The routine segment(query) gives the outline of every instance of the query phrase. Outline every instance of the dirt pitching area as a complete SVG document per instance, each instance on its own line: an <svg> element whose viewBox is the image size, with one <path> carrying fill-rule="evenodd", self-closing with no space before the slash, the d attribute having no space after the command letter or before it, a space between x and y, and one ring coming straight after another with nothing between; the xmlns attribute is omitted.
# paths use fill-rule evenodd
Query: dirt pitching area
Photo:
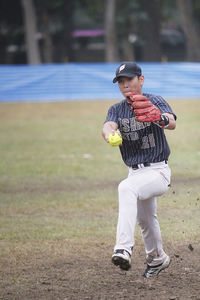
<svg viewBox="0 0 200 300"><path fill-rule="evenodd" d="M143 245L136 246L134 252L132 259L132 267L130 271L122 271L111 263L112 250L111 245L105 244L90 244L86 247L76 249L76 245L72 245L67 241L59 242L46 248L46 253L37 249L32 249L32 256L29 251L13 256L11 254L10 259L2 261L1 268L0 299L6 300L15 299L60 299L64 300L79 299L157 299L200 299L200 244L176 246L168 245L164 248L171 258L171 263L169 267L161 272L157 277L146 279L141 276L145 268L144 252Z"/></svg>

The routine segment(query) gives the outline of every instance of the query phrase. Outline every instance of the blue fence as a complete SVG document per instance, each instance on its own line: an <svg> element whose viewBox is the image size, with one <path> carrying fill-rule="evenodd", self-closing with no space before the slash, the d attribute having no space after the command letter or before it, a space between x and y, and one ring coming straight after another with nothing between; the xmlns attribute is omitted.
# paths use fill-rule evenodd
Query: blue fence
<svg viewBox="0 0 200 300"><path fill-rule="evenodd" d="M43 101L55 101L106 100L121 99L121 95L116 84L111 83L119 63L67 63L65 64L47 64L36 66L0 66L0 102L27 102L32 101L36 102ZM140 63L145 79L143 90L150 93L161 95L167 99L192 98L200 98L200 63Z"/></svg>

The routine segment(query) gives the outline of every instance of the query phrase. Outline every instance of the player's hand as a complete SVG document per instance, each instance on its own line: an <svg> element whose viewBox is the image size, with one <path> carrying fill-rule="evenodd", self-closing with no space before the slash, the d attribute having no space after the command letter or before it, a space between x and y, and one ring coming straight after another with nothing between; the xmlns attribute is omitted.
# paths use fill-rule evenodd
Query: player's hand
<svg viewBox="0 0 200 300"><path fill-rule="evenodd" d="M159 109L154 105L152 103L146 96L132 94L128 96L127 100L129 104L130 108L130 110L134 111L136 118L137 121L142 122L153 122L160 121L161 117L161 113Z"/></svg>
<svg viewBox="0 0 200 300"><path fill-rule="evenodd" d="M122 139L121 134L119 130L114 131L113 129L112 131L108 136L108 143L112 146L121 146L122 144Z"/></svg>

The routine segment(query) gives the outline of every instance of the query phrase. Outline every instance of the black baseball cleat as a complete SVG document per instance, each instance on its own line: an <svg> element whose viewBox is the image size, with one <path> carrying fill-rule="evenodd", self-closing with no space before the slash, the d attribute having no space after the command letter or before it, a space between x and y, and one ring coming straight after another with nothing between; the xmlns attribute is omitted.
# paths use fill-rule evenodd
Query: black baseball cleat
<svg viewBox="0 0 200 300"><path fill-rule="evenodd" d="M122 270L126 270L126 271L130 269L131 267L131 256L129 252L124 249L117 249L112 256L112 263L117 266L119 266Z"/></svg>
<svg viewBox="0 0 200 300"><path fill-rule="evenodd" d="M147 267L143 275L142 276L146 278L152 277L157 275L163 270L169 266L170 262L170 258L168 255L163 263L156 266L149 266L147 263Z"/></svg>

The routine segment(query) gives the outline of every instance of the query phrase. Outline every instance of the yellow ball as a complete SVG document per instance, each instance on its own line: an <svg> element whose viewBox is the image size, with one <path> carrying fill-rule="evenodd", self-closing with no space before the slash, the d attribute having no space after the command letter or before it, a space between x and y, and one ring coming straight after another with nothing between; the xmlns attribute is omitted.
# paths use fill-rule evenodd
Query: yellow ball
<svg viewBox="0 0 200 300"><path fill-rule="evenodd" d="M108 137L108 141L111 146L118 146L122 144L122 139L120 135L119 135L116 131L114 135L110 134Z"/></svg>

